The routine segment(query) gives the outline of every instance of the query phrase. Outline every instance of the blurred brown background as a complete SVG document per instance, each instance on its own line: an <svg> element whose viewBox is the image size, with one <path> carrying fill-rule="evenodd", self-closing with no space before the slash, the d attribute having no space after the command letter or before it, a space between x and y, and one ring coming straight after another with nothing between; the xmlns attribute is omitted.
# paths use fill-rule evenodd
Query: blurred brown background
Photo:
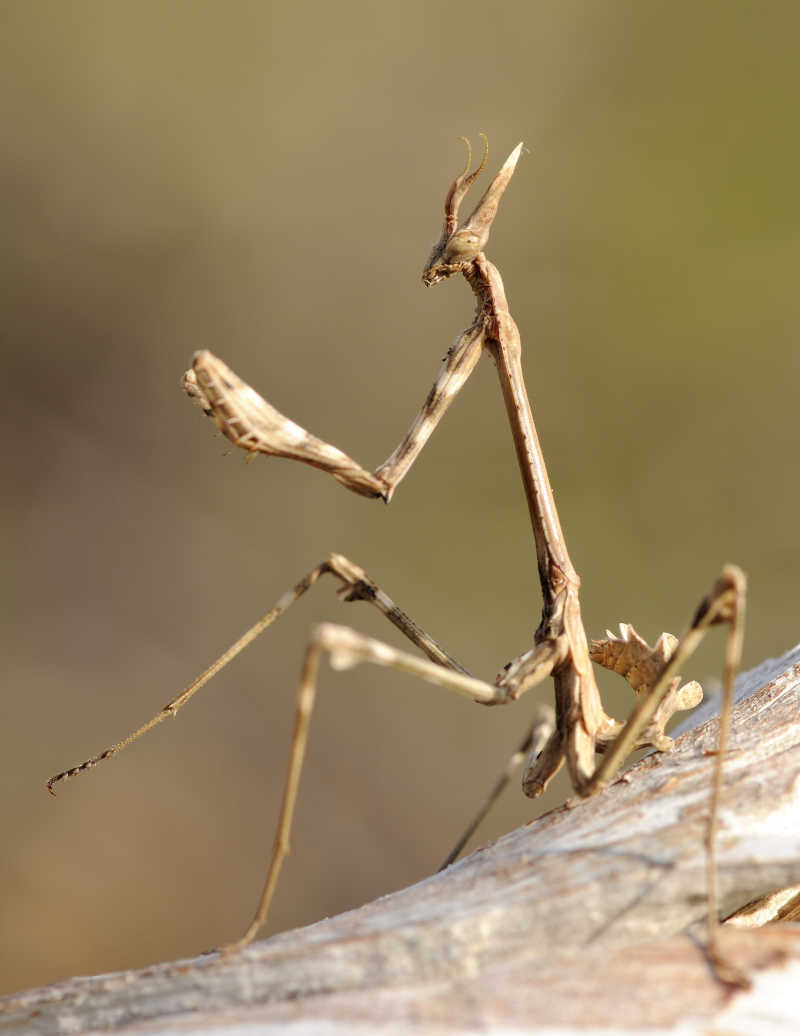
<svg viewBox="0 0 800 1036"><path fill-rule="evenodd" d="M283 411L373 468L390 453L425 396L447 346L471 318L472 300L463 281L424 291L418 274L440 227L443 196L464 158L457 134L489 134L491 174L520 138L529 146L502 204L488 253L499 264L523 338L528 383L572 555L584 582L584 613L591 635L629 619L647 636L681 628L725 560L737 560L751 575L746 663L783 652L800 638L798 570L798 196L800 142L797 4L658 2L485 4L70 3L7 3L0 9L3 222L3 721L0 980L3 990L195 952L239 936L256 905L277 812L304 639L312 621L328 617L395 640L369 609L336 604L330 585L316 591L179 716L117 759L47 797L45 778L98 751L150 716L331 548L350 555L472 670L488 677L529 644L541 608L531 535L494 371L485 360L388 509L347 493L324 474L276 460L243 464L180 393L178 381L194 349L210 346ZM489 711L398 675L363 668L340 676L326 669L301 794L297 829L268 930L305 924L422 878L435 868L523 730L533 703ZM535 809L515 788L482 833L483 842L531 818ZM718 671L719 637L689 674L701 679Z"/></svg>

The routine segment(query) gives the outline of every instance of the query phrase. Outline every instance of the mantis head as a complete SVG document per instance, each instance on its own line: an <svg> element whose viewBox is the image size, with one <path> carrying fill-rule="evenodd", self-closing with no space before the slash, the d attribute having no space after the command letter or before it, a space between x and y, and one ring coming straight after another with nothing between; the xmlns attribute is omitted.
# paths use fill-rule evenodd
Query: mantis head
<svg viewBox="0 0 800 1036"><path fill-rule="evenodd" d="M488 141L485 135L481 134L484 144L484 153L480 164L473 172L469 172L472 159L470 142L462 136L467 148L467 161L463 171L454 181L446 197L444 226L440 239L434 246L422 275L423 284L430 286L456 274L466 271L485 248L501 197L512 176L522 149L522 142L513 150L470 216L461 226L458 222L458 211L463 198L485 166L488 155Z"/></svg>

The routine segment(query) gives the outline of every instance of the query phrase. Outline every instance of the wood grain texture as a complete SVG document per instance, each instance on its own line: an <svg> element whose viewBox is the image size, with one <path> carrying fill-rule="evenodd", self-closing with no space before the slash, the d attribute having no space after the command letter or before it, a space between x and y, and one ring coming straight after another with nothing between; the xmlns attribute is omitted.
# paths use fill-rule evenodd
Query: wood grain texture
<svg viewBox="0 0 800 1036"><path fill-rule="evenodd" d="M264 941L225 961L212 955L131 972L76 979L0 1001L0 1033L133 1032L245 1032L327 1032L539 1032L563 1026L608 1032L669 1030L680 1023L682 1033L708 1031L710 1024L750 1033L774 1032L798 1016L796 989L800 973L800 925L726 931L724 945L731 958L754 974L751 992L727 993L712 976L703 952L701 923L705 910L703 837L718 722L711 720L680 737L672 753L649 755L597 798L557 809L427 880L348 913ZM771 891L800 882L800 646L781 659L765 663L739 680L730 754L726 767L719 853L722 910L727 914Z"/></svg>

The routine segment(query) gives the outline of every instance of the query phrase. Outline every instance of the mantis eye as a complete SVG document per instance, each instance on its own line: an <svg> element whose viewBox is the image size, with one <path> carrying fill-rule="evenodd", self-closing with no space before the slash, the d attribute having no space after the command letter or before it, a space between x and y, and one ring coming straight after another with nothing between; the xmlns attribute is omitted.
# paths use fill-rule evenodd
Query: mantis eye
<svg viewBox="0 0 800 1036"><path fill-rule="evenodd" d="M446 244L442 258L446 262L454 261L463 262L471 261L481 251L482 243L481 238L472 230L462 230L455 233Z"/></svg>

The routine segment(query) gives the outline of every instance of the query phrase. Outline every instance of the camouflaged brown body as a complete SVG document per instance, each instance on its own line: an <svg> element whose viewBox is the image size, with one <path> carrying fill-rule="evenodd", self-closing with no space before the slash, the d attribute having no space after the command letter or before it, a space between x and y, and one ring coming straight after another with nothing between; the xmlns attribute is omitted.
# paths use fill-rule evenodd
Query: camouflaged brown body
<svg viewBox="0 0 800 1036"><path fill-rule="evenodd" d="M664 726L677 709L691 708L703 695L697 683L681 684L677 671L709 626L722 622L731 624L725 682L728 700L741 648L745 584L741 570L727 566L680 639L663 634L652 649L628 625L621 625L621 636L594 642L590 653L580 611L580 581L567 549L523 377L520 333L510 313L500 274L484 253L499 202L513 175L522 150L521 143L510 154L468 219L459 224L459 205L487 161L488 145L484 136L484 156L478 168L470 173L471 155L446 195L443 230L423 270L422 281L427 287L462 273L475 293L475 318L447 353L434 384L404 439L373 474L344 453L287 418L208 350L198 351L182 387L229 441L249 455L264 454L299 461L325 471L354 493L388 502L485 350L496 365L532 523L543 604L532 647L507 664L493 684L476 678L423 631L355 564L334 553L285 593L263 617L181 693L138 730L96 756L49 779L48 789L112 756L186 704L195 693L327 573L338 579L343 600L371 602L426 658L421 658L345 627L323 622L311 631L298 688L296 718L280 818L265 886L253 923L229 951L251 941L265 919L288 844L322 653L340 670L364 662L406 671L487 705L507 704L552 675L555 689L555 713L542 707L514 758L530 753L522 784L527 795L538 795L565 761L578 794L595 794L613 777L632 748L643 745L670 748ZM637 695L637 703L624 726L605 714L593 673L592 660L625 676ZM713 853L721 761L717 764L708 837L710 944L714 947L715 903ZM480 815L489 807L507 778L508 768ZM722 725L720 759L726 742Z"/></svg>

